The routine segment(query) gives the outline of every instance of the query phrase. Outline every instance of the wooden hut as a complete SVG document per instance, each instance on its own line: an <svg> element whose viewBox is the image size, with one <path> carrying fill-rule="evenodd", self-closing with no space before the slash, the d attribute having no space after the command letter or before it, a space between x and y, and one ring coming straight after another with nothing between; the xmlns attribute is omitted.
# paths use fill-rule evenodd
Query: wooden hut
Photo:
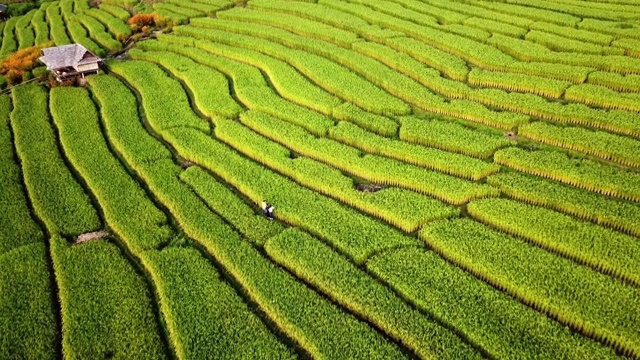
<svg viewBox="0 0 640 360"><path fill-rule="evenodd" d="M102 59L79 44L72 44L55 47L46 48L42 50L42 56L38 59L45 64L48 70L52 71L59 82L72 79L81 76L83 79L85 75L98 73Z"/></svg>

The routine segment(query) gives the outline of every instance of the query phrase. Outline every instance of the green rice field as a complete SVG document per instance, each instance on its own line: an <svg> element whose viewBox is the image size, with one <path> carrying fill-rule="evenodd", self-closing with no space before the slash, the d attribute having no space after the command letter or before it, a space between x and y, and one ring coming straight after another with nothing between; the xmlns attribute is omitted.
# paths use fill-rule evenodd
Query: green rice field
<svg viewBox="0 0 640 360"><path fill-rule="evenodd" d="M76 85L58 86L41 66L17 85L3 79L0 112L0 359L640 359L640 0L142 0L63 0L33 4L33 9L0 22L0 61L22 50L78 43L105 60L101 71ZM129 26L135 14L150 14L157 22L140 29ZM263 200L274 206L273 221L261 212Z"/></svg>

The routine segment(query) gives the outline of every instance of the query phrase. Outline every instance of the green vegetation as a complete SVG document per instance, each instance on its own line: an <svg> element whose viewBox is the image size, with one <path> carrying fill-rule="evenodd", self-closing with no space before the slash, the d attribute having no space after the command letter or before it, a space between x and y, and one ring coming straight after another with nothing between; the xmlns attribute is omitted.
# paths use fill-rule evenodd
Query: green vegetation
<svg viewBox="0 0 640 360"><path fill-rule="evenodd" d="M240 299L230 286L223 282L215 270L197 250L184 248L171 248L160 251L152 250L145 252L142 258L144 263L157 287L163 315L170 333L172 346L180 358L207 358L213 354L232 359L244 359L248 357L259 356L265 359L280 359L293 358L288 349L277 341L274 337ZM243 324L235 327L231 324Z"/></svg>
<svg viewBox="0 0 640 360"><path fill-rule="evenodd" d="M551 79L543 77L501 72L487 71L478 68L474 68L469 73L468 79L469 83L478 86L499 88L504 90L531 93L553 98L560 98L564 93L566 89L570 86L569 82Z"/></svg>
<svg viewBox="0 0 640 360"><path fill-rule="evenodd" d="M469 182L436 172L430 171L394 160L374 155L366 154L362 156L359 150L328 139L316 138L302 129L266 115L254 116L241 116L242 123L257 132L290 148L294 151L370 181L381 184L401 187L423 193L453 204L461 204L471 199L496 195L493 188Z"/></svg>
<svg viewBox="0 0 640 360"><path fill-rule="evenodd" d="M402 359L640 359L640 155L640 0L300 0L165 0L65 0L19 3L9 0L9 17L0 23L0 127L0 358L183 359ZM103 59L99 75L72 73L59 55L51 70L37 62L43 47L79 43ZM265 202L274 206L272 213L260 211ZM68 80L56 81L61 71Z"/></svg>
<svg viewBox="0 0 640 360"><path fill-rule="evenodd" d="M516 236L522 237L546 249L582 263L602 272L627 280L636 284L640 284L640 279L637 275L640 271L640 263L631 255L639 252L637 239L587 222L576 220L569 216L560 214L551 210L524 204L515 201L504 199L484 199L471 202L467 207L468 213L473 217L487 224Z"/></svg>
<svg viewBox="0 0 640 360"><path fill-rule="evenodd" d="M58 87L51 90L51 113L60 133L60 141L70 161L83 178L100 204L106 221L119 233L131 252L138 253L142 250L156 248L167 240L171 231L165 226L167 219L147 197L143 190L129 176L109 151L100 131L96 110L88 95L87 91L81 88Z"/></svg>
<svg viewBox="0 0 640 360"><path fill-rule="evenodd" d="M171 131L163 130L163 123L159 121L166 113L166 108L159 104L171 105L170 101L187 103L184 93L179 91L169 95L164 95L175 81L171 80L159 69L150 63L136 62L117 63L111 68L132 83L143 96L143 106L150 109L146 113L147 119L155 131L159 132L178 152L182 156L189 160L202 165L238 189L256 203L268 198L278 209L277 216L292 224L306 228L322 237L331 239L344 251L349 253L358 262L363 262L369 254L390 246L405 244L415 244L414 240L403 236L396 231L363 216L325 197L303 188L269 170L240 156L202 132L185 125L171 129ZM197 118L188 107L180 107L181 113L173 114L177 118ZM144 81L136 75L143 71L147 79L152 78L165 86L159 87L154 82ZM157 107L146 106L148 102L158 103ZM351 235L354 230L358 237ZM329 224L326 219L332 219Z"/></svg>
<svg viewBox="0 0 640 360"><path fill-rule="evenodd" d="M594 359L615 358L613 351L573 332L551 319L476 278L472 275L449 263L433 252L415 248L405 248L377 256L367 263L367 268L402 296L420 309L461 332L471 342L484 349L495 358L530 358L535 357L559 359Z"/></svg>
<svg viewBox="0 0 640 360"><path fill-rule="evenodd" d="M552 208L556 210L617 229L640 237L640 225L637 220L640 216L640 204L618 200L567 185L514 172L505 172L491 176L487 179L488 183L499 188L504 193L510 197L541 206Z"/></svg>
<svg viewBox="0 0 640 360"><path fill-rule="evenodd" d="M28 84L17 88L12 92L14 108L11 114L11 124L15 138L14 140L18 157L21 161L25 184L35 212L45 224L51 233L59 232L65 235L72 236L97 229L101 226L96 211L92 206L88 197L65 164L57 146L57 140L48 118L47 94L43 88L36 84Z"/></svg>
<svg viewBox="0 0 640 360"><path fill-rule="evenodd" d="M115 38L116 40L121 41L126 40L128 36L130 36L132 32L129 26L125 22L118 18L110 14L109 12L97 9L92 9L88 11L87 10L86 14L93 17L102 23ZM96 31L99 27L94 24ZM119 47L114 45L114 48L119 48ZM103 34L102 37L106 38ZM112 43L109 40L108 43Z"/></svg>
<svg viewBox="0 0 640 360"><path fill-rule="evenodd" d="M123 8L119 6L109 4L105 2L101 2L103 3L99 4L99 9L104 11L123 21L126 21L131 15L128 11Z"/></svg>
<svg viewBox="0 0 640 360"><path fill-rule="evenodd" d="M46 45L49 41L49 27L45 19L46 10L50 5L52 3L44 3L40 8L40 9L35 12L31 21L35 34L35 40L34 38L35 45Z"/></svg>
<svg viewBox="0 0 640 360"><path fill-rule="evenodd" d="M401 126L399 134L400 139L406 142L416 143L427 146L480 158L486 158L491 156L494 152L500 148L513 144L505 138L488 134L473 130L457 123L438 120L425 120L413 117L404 117L400 118Z"/></svg>
<svg viewBox="0 0 640 360"><path fill-rule="evenodd" d="M493 156L496 163L507 166L520 171L555 180L591 191L634 201L640 201L640 174L632 171L627 171L586 159L581 160L572 158L563 153L549 150L528 151L513 147L500 150Z"/></svg>
<svg viewBox="0 0 640 360"><path fill-rule="evenodd" d="M640 167L640 141L631 138L615 135L601 131L591 131L583 128L573 127L560 127L542 122L537 122L522 126L519 130L519 134L533 140L544 143L584 153L590 154L628 166Z"/></svg>
<svg viewBox="0 0 640 360"><path fill-rule="evenodd" d="M631 356L638 355L639 334L635 324L640 316L637 290L611 278L507 235L500 233L468 219L457 219L431 223L421 231L420 237L445 258L536 309L581 332L611 344L615 349Z"/></svg>
<svg viewBox="0 0 640 360"><path fill-rule="evenodd" d="M117 40L112 37L109 33L107 33L105 28L99 21L92 17L87 15L82 14L76 14L75 17L89 32L91 38L95 40L101 47L105 48L110 51L118 50L122 48L122 44Z"/></svg>
<svg viewBox="0 0 640 360"><path fill-rule="evenodd" d="M62 347L65 356L81 358L97 358L110 357L121 358L158 359L165 358L161 341L159 324L156 323L151 306L151 297L142 279L116 246L105 240L96 240L80 245L69 246L64 239L54 236L51 240L51 250L59 291L63 329Z"/></svg>
<svg viewBox="0 0 640 360"><path fill-rule="evenodd" d="M180 179L193 188L197 195L212 209L232 225L246 238L262 245L270 238L278 234L283 230L283 226L276 222L270 222L261 214L256 214L256 211L248 204L244 202L230 189L226 187L200 167L192 166L180 174Z"/></svg>
<svg viewBox="0 0 640 360"><path fill-rule="evenodd" d="M56 348L60 335L56 322L52 293L53 289L47 264L46 248L41 236L38 242L19 247L0 255L0 357L11 358L18 355L24 358L37 359L57 359Z"/></svg>
<svg viewBox="0 0 640 360"><path fill-rule="evenodd" d="M407 306L402 300L386 288L325 245L301 231L294 229L289 229L269 240L265 248L268 254L278 263L284 266L301 278L317 287L337 302L375 324L392 337L405 344L422 358L481 358L469 346L463 343L456 336L440 326L432 319Z"/></svg>
<svg viewBox="0 0 640 360"><path fill-rule="evenodd" d="M57 46L65 45L71 43L65 27L64 21L60 13L60 8L57 2L56 1L46 9L46 15L47 21L50 27L50 33L51 39L55 44Z"/></svg>
<svg viewBox="0 0 640 360"><path fill-rule="evenodd" d="M173 31L177 34L234 45L257 47L272 56L285 60L300 70L308 77L323 87L328 91L373 113L384 115L400 115L409 113L410 109L407 104L376 86L371 82L365 80L334 61L303 51L288 48L282 45L273 42L263 41L253 37L239 35L227 32L210 29L191 27L176 27ZM206 18L193 23L199 25L210 24ZM368 68L368 71L380 71L380 67ZM352 89L345 93L344 89Z"/></svg>
<svg viewBox="0 0 640 360"><path fill-rule="evenodd" d="M101 75L88 78L88 82L92 95L95 96L100 106L101 115L100 119L104 126L110 142L129 165L140 164L152 162L156 160L170 158L171 154L165 147L160 144L143 128L138 115L136 98L119 80L111 76Z"/></svg>
<svg viewBox="0 0 640 360"><path fill-rule="evenodd" d="M357 148L373 154L378 154L434 170L474 180L478 180L498 171L500 167L475 159L430 148L413 145L400 141L387 139L369 133L349 123L341 122L336 126L329 129L330 137Z"/></svg>
<svg viewBox="0 0 640 360"><path fill-rule="evenodd" d="M36 224L31 220L28 206L24 196L19 165L14 161L14 154L9 124L9 118L11 111L11 104L9 96L3 95L0 100L0 182L2 190L0 194L0 206L3 210L0 220L0 256L7 252L25 245L42 240L43 234Z"/></svg>
<svg viewBox="0 0 640 360"><path fill-rule="evenodd" d="M0 48L0 57L3 57L9 54L18 50L18 44L14 35L14 30L19 17L13 17L9 19L4 23L2 41L2 45Z"/></svg>
<svg viewBox="0 0 640 360"><path fill-rule="evenodd" d="M136 50L131 50L130 55L136 59L144 59L159 63L164 67L168 69L172 75L177 77L186 83L192 92L196 104L199 110L204 112L208 116L223 116L229 118L236 118L243 110L241 106L232 98L228 91L229 84L226 78L219 72L205 66L196 63L184 57L170 53L143 53Z"/></svg>
<svg viewBox="0 0 640 360"><path fill-rule="evenodd" d="M339 171L317 161L302 157L292 159L289 150L264 138L234 122L219 119L215 120L216 124L215 134L218 138L257 161L288 176L304 186L329 196L369 214L380 218L408 232L412 232L425 222L437 219L450 217L458 215L459 211L438 201L404 189L394 187L382 189L370 195L357 190L353 180ZM242 114L243 119L249 117L257 118L264 117L264 114L249 112Z"/></svg>

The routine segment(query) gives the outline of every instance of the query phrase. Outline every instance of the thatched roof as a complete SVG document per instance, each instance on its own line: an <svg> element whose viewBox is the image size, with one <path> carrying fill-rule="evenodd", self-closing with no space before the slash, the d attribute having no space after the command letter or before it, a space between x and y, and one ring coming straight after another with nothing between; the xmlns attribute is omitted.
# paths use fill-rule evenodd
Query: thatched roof
<svg viewBox="0 0 640 360"><path fill-rule="evenodd" d="M47 70L51 70L68 67L72 67L77 70L78 65L89 63L99 62L101 59L81 45L79 44L69 44L71 45L66 45L55 47L46 48L42 50L43 56L38 59L47 66Z"/></svg>

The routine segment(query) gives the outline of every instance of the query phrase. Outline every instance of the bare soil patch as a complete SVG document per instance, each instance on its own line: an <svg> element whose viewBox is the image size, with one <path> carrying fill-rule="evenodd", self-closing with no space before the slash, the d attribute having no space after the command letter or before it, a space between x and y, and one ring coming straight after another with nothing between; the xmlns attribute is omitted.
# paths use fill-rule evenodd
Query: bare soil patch
<svg viewBox="0 0 640 360"><path fill-rule="evenodd" d="M84 242L103 238L109 236L108 232L104 230L100 230L100 231L91 232L82 234L77 237L76 240L76 244L79 244Z"/></svg>

